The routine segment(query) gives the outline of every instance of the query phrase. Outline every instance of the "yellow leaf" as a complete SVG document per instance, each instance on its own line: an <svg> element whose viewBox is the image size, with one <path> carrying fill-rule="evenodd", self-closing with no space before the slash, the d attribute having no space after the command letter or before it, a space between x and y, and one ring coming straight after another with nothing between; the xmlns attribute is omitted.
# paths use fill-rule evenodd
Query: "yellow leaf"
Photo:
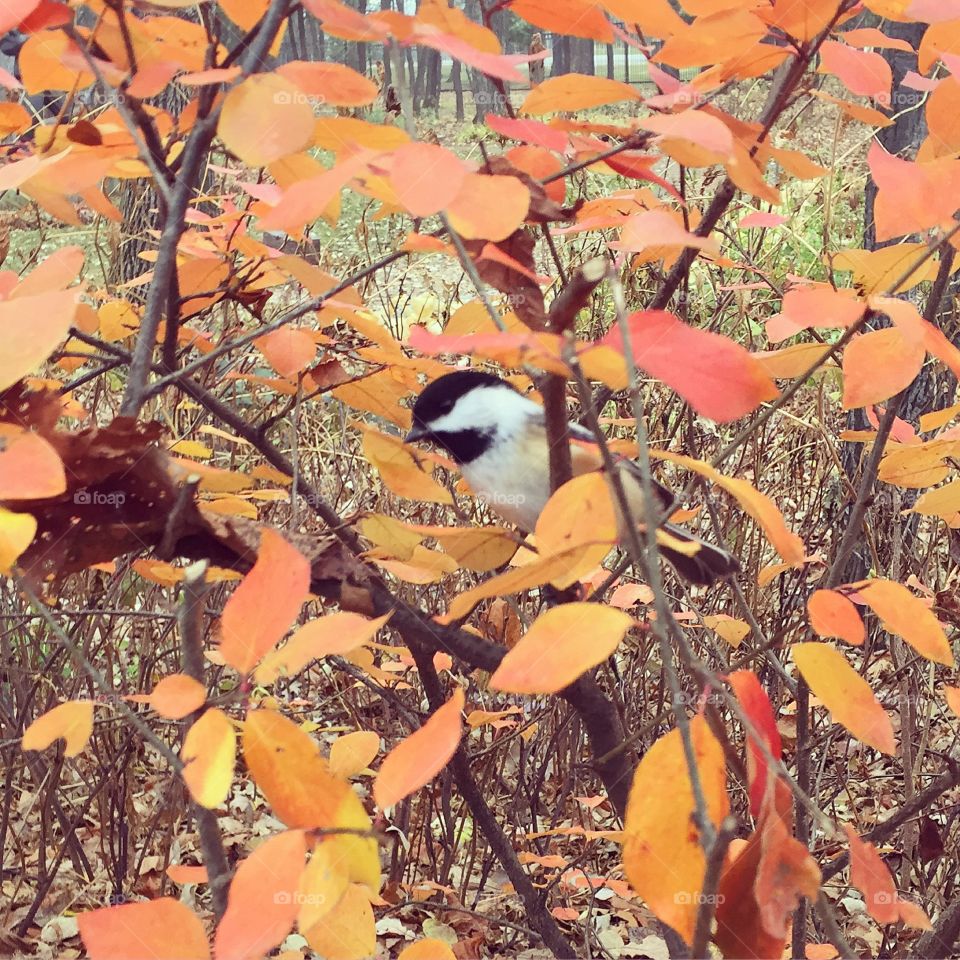
<svg viewBox="0 0 960 960"><path fill-rule="evenodd" d="M0 574L7 574L17 560L30 545L34 538L37 528L37 522L34 516L29 514L12 512L0 506Z"/></svg>
<svg viewBox="0 0 960 960"><path fill-rule="evenodd" d="M744 639L750 632L750 627L745 621L722 615L708 616L704 617L704 624L715 632L725 641L733 647L738 648Z"/></svg>
<svg viewBox="0 0 960 960"><path fill-rule="evenodd" d="M225 145L250 167L260 167L305 148L313 138L315 122L312 105L299 88L288 80L272 72L252 75L230 90L225 98L219 120L218 132Z"/></svg>
<svg viewBox="0 0 960 960"><path fill-rule="evenodd" d="M602 77L572 73L550 78L541 83L528 94L520 108L520 112L532 115L538 115L553 112L587 109L626 100L639 100L642 96L630 85Z"/></svg>
<svg viewBox="0 0 960 960"><path fill-rule="evenodd" d="M917 489L937 484L946 478L951 472L946 460L960 455L960 440L942 439L935 439L919 444L902 444L888 443L886 450L878 471L878 478L883 481L911 489Z"/></svg>
<svg viewBox="0 0 960 960"><path fill-rule="evenodd" d="M177 441L170 446L170 452L190 457L202 459L209 459L212 455L212 450L201 442L185 439Z"/></svg>
<svg viewBox="0 0 960 960"><path fill-rule="evenodd" d="M786 563L801 563L805 557L802 539L788 529L781 513L772 500L757 490L747 481L726 476L701 460L665 451L651 450L649 455L655 459L668 460L703 475L734 496L745 510L757 521L772 544Z"/></svg>
<svg viewBox="0 0 960 960"><path fill-rule="evenodd" d="M542 510L536 524L536 543L542 556L547 556L585 545L598 545L606 548L605 553L617 543L617 524L616 513L608 484L603 474L595 470L572 479L555 491Z"/></svg>
<svg viewBox="0 0 960 960"><path fill-rule="evenodd" d="M457 686L449 700L432 714L423 726L397 745L383 761L373 787L374 800L381 809L392 806L426 784L444 768L458 747L462 732L462 712L465 700L463 689Z"/></svg>
<svg viewBox="0 0 960 960"><path fill-rule="evenodd" d="M937 516L946 519L952 518L960 509L960 480L954 480L936 489L928 491L918 498L911 511L924 515Z"/></svg>
<svg viewBox="0 0 960 960"><path fill-rule="evenodd" d="M348 778L357 775L367 768L380 750L380 736L372 731L357 731L338 738L330 747L330 770L336 777Z"/></svg>
<svg viewBox="0 0 960 960"><path fill-rule="evenodd" d="M67 758L77 756L85 747L93 731L93 713L95 705L93 701L77 700L63 703L41 715L28 726L22 738L21 745L23 750L43 750L56 740L61 738L65 740L64 754Z"/></svg>
<svg viewBox="0 0 960 960"><path fill-rule="evenodd" d="M335 908L349 885L349 873L341 858L342 853L335 844L321 841L314 851L300 879L299 888L297 925L301 933L306 933Z"/></svg>
<svg viewBox="0 0 960 960"><path fill-rule="evenodd" d="M379 472L386 487L399 496L426 502L452 504L453 500L449 491L439 485L427 470L423 469L411 450L398 438L392 437L364 427L362 446L364 455Z"/></svg>
<svg viewBox="0 0 960 960"><path fill-rule="evenodd" d="M856 672L841 653L830 645L814 642L796 643L792 648L793 659L810 688L830 712L834 720L844 726L855 737L873 748L890 755L895 753L894 733L890 719L874 695L867 681Z"/></svg>
<svg viewBox="0 0 960 960"><path fill-rule="evenodd" d="M473 588L457 594L450 603L447 613L436 619L445 624L466 616L478 602L484 599L518 592L549 582L561 589L571 585L596 567L610 549L604 544L599 547L593 546L581 546L531 562L493 577Z"/></svg>
<svg viewBox="0 0 960 960"><path fill-rule="evenodd" d="M559 605L541 614L522 638L506 655L490 679L490 688L516 694L548 694L557 692L572 683L585 672L609 658L635 621L623 611L593 603L580 602Z"/></svg>
<svg viewBox="0 0 960 960"><path fill-rule="evenodd" d="M249 713L244 727L243 742L244 757L251 774L278 817L291 827L330 829L345 828L356 831L371 831L371 824L361 802L346 781L331 774L313 739L290 720L273 711L261 709ZM349 865L349 879L366 884L372 889L379 889L379 861L375 838L345 834L328 838L325 843L335 842L344 852L344 859Z"/></svg>
<svg viewBox="0 0 960 960"><path fill-rule="evenodd" d="M99 332L101 339L107 342L115 342L120 341L130 336L138 330L140 325L140 317L133 305L126 301L118 300L105 302L97 311L99 322Z"/></svg>
<svg viewBox="0 0 960 960"><path fill-rule="evenodd" d="M695 808L691 783L679 730L674 729L656 742L642 758L634 776L625 817L623 863L627 879L657 917L672 927L688 943L692 940L706 868L705 856L692 818ZM729 811L723 750L701 715L689 721L697 767L710 819L716 827Z"/></svg>
<svg viewBox="0 0 960 960"><path fill-rule="evenodd" d="M368 894L363 886L351 884L340 899L336 909L304 934L311 949L327 960L361 960L374 954L377 948L375 921Z"/></svg>
<svg viewBox="0 0 960 960"><path fill-rule="evenodd" d="M191 727L185 738L180 757L185 763L183 777L193 797L202 807L215 808L226 800L231 787L236 750L236 734L229 718L218 708L210 708Z"/></svg>
<svg viewBox="0 0 960 960"><path fill-rule="evenodd" d="M267 655L254 673L257 682L261 684L271 683L279 677L296 675L315 659L326 656L346 653L372 640L376 633L390 619L390 613L374 620L352 612L336 612L309 622L298 629L283 647Z"/></svg>

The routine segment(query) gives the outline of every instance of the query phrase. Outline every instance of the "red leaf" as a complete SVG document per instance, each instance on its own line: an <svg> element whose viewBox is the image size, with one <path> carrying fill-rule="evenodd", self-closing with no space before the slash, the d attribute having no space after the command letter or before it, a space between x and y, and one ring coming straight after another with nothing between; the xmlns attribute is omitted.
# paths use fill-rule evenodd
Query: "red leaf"
<svg viewBox="0 0 960 960"><path fill-rule="evenodd" d="M778 395L776 386L763 370L761 364L742 347L726 337L688 326L668 311L649 310L635 313L628 318L634 361L642 369L671 386L699 413L720 422L729 422L745 415ZM619 328L613 328L601 342L624 352L623 338Z"/></svg>
<svg viewBox="0 0 960 960"><path fill-rule="evenodd" d="M747 717L765 741L770 753L777 758L781 757L782 743L772 706L755 673L749 670L739 670L729 675L728 679ZM752 734L748 739L747 750L750 808L754 817L759 818L770 772L769 764Z"/></svg>
<svg viewBox="0 0 960 960"><path fill-rule="evenodd" d="M551 150L560 153L564 153L569 145L569 139L567 134L539 121L528 119L515 119L488 113L485 118L486 125L496 132L506 137Z"/></svg>

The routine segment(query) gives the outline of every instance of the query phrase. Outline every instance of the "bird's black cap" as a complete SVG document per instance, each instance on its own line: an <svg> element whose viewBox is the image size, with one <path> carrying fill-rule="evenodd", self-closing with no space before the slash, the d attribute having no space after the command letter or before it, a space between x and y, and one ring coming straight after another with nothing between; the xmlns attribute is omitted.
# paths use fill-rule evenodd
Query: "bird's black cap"
<svg viewBox="0 0 960 960"><path fill-rule="evenodd" d="M413 431L425 431L430 423L450 412L459 398L474 389L505 385L513 389L510 385L496 375L474 370L463 370L446 374L429 383L417 398L413 408Z"/></svg>

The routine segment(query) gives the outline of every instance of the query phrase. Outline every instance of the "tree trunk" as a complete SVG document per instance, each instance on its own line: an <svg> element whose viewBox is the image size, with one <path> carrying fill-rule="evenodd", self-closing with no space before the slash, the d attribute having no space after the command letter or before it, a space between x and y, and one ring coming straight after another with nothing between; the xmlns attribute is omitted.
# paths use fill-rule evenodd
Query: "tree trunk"
<svg viewBox="0 0 960 960"><path fill-rule="evenodd" d="M451 80L455 96L455 119L462 122L465 118L464 97L463 90L461 62L454 59L451 71Z"/></svg>
<svg viewBox="0 0 960 960"><path fill-rule="evenodd" d="M614 47L612 43L606 45L606 72L607 78L612 80L615 79Z"/></svg>
<svg viewBox="0 0 960 960"><path fill-rule="evenodd" d="M885 150L898 157L912 159L927 133L924 111L919 105L925 94L903 83L908 71L915 68L915 53L887 49L878 51L889 62L893 75L891 106L897 122L878 131L877 137ZM915 424L921 413L950 403L957 383L953 376L931 364L926 366L908 389L900 407L899 417ZM917 530L916 515L903 522L891 502L881 495L887 491L881 485L873 516L876 542L889 544L899 539L903 556L909 555L909 544ZM899 241L876 241L874 213L877 190L872 180L868 178L865 193L863 246L871 251ZM906 41L916 51L926 27L923 23L903 23L881 20L878 25L888 36ZM845 580L862 580L873 564L873 558L865 539L860 538L845 572ZM864 444L845 443L841 450L841 460L845 474L856 489L861 461L865 454ZM944 299L947 315L940 318L942 331L955 343L958 339L958 328L951 308L952 296ZM851 430L870 430L871 426L863 410L858 408L847 415L847 428ZM916 497L914 491L902 491L898 509L908 508ZM887 322L882 320L874 326L886 326Z"/></svg>
<svg viewBox="0 0 960 960"><path fill-rule="evenodd" d="M555 37L553 49L553 59L551 72L551 76L560 76L571 72L571 49L573 38L566 35Z"/></svg>

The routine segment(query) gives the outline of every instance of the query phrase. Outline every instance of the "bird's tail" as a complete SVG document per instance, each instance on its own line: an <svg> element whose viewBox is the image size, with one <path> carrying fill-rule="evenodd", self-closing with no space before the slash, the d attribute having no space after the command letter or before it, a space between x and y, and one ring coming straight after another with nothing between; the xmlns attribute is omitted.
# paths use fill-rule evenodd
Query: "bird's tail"
<svg viewBox="0 0 960 960"><path fill-rule="evenodd" d="M725 550L698 537L683 528L670 524L664 524L662 529L671 536L686 543L696 543L699 548L696 553L689 555L665 546L660 546L660 551L670 562L681 576L692 583L700 585L711 585L717 580L732 575L740 570L740 564L734 556Z"/></svg>

